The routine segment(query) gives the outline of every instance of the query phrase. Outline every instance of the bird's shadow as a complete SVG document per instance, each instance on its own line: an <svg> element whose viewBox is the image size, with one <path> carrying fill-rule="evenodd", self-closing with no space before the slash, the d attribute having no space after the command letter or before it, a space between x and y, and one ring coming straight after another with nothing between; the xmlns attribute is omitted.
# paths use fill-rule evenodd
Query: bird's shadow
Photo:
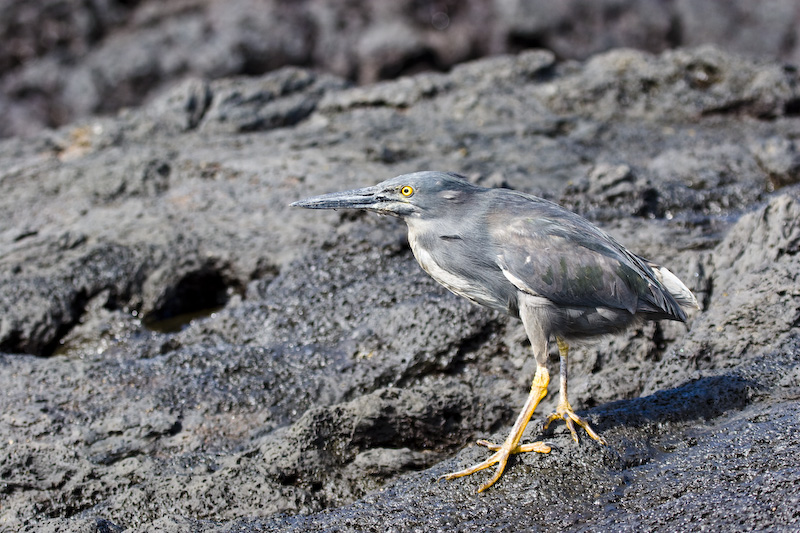
<svg viewBox="0 0 800 533"><path fill-rule="evenodd" d="M620 426L634 428L655 424L688 422L694 420L715 418L728 411L741 409L751 402L760 386L756 381L746 379L737 374L730 373L723 375L701 378L671 389L659 391L651 395L634 399L616 401L593 408L588 412L596 422L596 428L601 431L607 431Z"/></svg>

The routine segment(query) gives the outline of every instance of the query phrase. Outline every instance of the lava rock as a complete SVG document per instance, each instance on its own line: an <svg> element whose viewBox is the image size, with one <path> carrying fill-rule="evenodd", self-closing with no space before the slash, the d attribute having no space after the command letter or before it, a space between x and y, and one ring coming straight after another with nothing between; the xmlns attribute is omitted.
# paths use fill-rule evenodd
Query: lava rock
<svg viewBox="0 0 800 533"><path fill-rule="evenodd" d="M704 47L655 54L615 50L578 64L541 50L483 60L441 72L353 88L343 79L290 67L260 77L186 82L139 108L0 143L0 389L0 528L22 531L278 531L483 529L602 530L793 528L797 519L798 396L800 191L790 178L774 188L776 175L791 176L793 142L799 133L797 72L775 64ZM702 305L684 324L652 323L576 348L571 359L571 402L609 440L606 448L584 437L576 445L562 424L543 436L536 424L556 406L556 382L537 413L525 439L546 439L553 451L514 457L500 481L481 496L474 493L488 473L445 482L439 476L483 459L488 450L471 444L476 438L503 439L525 397L535 367L521 324L450 294L423 273L411 256L402 222L361 213L293 210L287 204L302 197L376 183L394 175L425 169L457 170L476 183L506 186L561 201L594 221L636 253L667 266L696 292Z"/></svg>

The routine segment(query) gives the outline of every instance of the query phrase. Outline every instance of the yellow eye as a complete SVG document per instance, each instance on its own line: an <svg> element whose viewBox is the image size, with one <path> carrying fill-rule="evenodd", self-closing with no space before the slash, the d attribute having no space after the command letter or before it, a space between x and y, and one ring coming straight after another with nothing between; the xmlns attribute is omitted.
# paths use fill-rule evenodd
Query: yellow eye
<svg viewBox="0 0 800 533"><path fill-rule="evenodd" d="M413 195L414 191L413 187L406 185L408 186L404 186L400 189L400 193L405 197L409 197Z"/></svg>

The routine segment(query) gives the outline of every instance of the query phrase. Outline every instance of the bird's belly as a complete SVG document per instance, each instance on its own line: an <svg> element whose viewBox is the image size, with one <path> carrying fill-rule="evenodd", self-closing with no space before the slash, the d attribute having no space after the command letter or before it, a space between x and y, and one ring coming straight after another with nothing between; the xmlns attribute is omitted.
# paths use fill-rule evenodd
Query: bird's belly
<svg viewBox="0 0 800 533"><path fill-rule="evenodd" d="M565 307L558 308L559 319L553 325L554 332L567 338L583 338L615 333L626 329L636 321L636 315L625 309L616 309L605 307Z"/></svg>
<svg viewBox="0 0 800 533"><path fill-rule="evenodd" d="M418 245L415 239L409 239L415 257L422 268L435 280L453 293L463 297L477 304L509 313L509 300L498 298L481 285L459 275L456 269L445 268L438 263L428 251Z"/></svg>

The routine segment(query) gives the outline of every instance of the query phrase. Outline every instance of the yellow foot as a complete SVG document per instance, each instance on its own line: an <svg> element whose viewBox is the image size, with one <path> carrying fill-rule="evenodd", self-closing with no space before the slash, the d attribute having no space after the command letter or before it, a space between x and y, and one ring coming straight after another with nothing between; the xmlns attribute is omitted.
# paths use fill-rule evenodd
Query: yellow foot
<svg viewBox="0 0 800 533"><path fill-rule="evenodd" d="M591 438L603 445L607 445L606 440L596 432L585 419L579 416L574 412L569 404L558 406L556 411L548 417L543 426L543 430L546 430L553 421L560 419L565 421L573 439L577 444L578 440L578 436L576 431L575 424L583 428Z"/></svg>
<svg viewBox="0 0 800 533"><path fill-rule="evenodd" d="M491 479L482 485L477 492L482 492L492 486L501 476L511 454L530 452L544 453L548 453L552 450L548 445L540 441L522 445L517 445L512 448L506 445L500 445L484 440L480 440L476 443L496 452L484 461L463 470L443 475L440 479L443 478L449 480L469 475L476 472L497 464L497 469Z"/></svg>

